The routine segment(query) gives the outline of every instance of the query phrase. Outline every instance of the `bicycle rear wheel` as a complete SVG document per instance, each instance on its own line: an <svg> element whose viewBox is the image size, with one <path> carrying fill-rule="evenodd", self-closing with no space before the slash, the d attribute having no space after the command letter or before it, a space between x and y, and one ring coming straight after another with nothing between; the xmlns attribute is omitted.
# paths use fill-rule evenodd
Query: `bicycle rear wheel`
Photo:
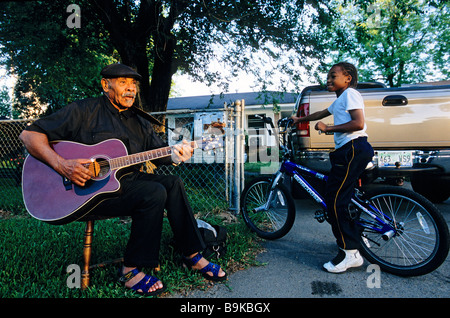
<svg viewBox="0 0 450 318"><path fill-rule="evenodd" d="M377 214L380 219L388 220L394 230L382 233L373 229L381 224L363 213L359 219L359 223L363 225L361 240L361 253L372 263L378 264L384 271L401 276L415 276L427 274L439 267L445 260L449 251L449 233L447 225L443 217L436 207L429 200L414 192L403 188L382 186L375 188L364 195L365 199L377 210L383 212L387 218Z"/></svg>
<svg viewBox="0 0 450 318"><path fill-rule="evenodd" d="M295 216L295 205L292 197L288 189L283 184L278 184L273 191L270 191L272 182L270 178L266 177L258 177L251 181L244 189L241 196L241 211L245 224L260 237L266 239L277 239L282 237L288 233L294 224Z"/></svg>

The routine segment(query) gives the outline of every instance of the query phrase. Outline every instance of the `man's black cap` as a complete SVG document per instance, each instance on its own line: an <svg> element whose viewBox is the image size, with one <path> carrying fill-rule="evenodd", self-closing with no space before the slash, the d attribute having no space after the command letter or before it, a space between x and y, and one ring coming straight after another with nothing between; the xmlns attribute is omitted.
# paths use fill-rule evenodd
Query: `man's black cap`
<svg viewBox="0 0 450 318"><path fill-rule="evenodd" d="M108 66L104 67L100 73L101 74L103 78L114 78L121 77L134 78L138 80L142 80L142 76L128 66L118 63L113 63L115 64L106 65Z"/></svg>

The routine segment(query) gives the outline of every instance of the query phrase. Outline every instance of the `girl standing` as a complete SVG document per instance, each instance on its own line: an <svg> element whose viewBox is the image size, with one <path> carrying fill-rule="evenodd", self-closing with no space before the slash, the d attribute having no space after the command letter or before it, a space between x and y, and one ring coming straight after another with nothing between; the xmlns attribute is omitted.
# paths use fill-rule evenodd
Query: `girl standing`
<svg viewBox="0 0 450 318"><path fill-rule="evenodd" d="M349 204L359 177L374 155L373 149L367 140L363 98L356 89L358 76L355 66L345 61L332 66L327 77L327 90L336 93L337 98L328 108L301 118L293 116L294 123L305 121L316 121L331 115L334 115L334 125L327 125L320 121L315 125L315 129L324 132L330 132L334 134L335 150L330 155L331 168L326 187L325 198L328 209L328 218L339 249L337 256L322 266L329 272L336 273L344 272L351 267L357 267L363 265L363 259L359 252L360 232L357 225L351 220L348 211Z"/></svg>

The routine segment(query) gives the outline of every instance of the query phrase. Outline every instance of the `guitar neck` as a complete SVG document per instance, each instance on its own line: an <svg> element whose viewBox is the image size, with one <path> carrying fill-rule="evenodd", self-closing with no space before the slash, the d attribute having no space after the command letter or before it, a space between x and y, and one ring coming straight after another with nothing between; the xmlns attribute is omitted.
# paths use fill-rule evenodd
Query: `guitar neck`
<svg viewBox="0 0 450 318"><path fill-rule="evenodd" d="M147 151L135 154L114 158L109 160L110 169L114 170L141 163L151 160L154 160L172 155L173 151L173 147L169 146L160 148ZM196 141L193 141L189 143L193 149L198 148L198 145Z"/></svg>

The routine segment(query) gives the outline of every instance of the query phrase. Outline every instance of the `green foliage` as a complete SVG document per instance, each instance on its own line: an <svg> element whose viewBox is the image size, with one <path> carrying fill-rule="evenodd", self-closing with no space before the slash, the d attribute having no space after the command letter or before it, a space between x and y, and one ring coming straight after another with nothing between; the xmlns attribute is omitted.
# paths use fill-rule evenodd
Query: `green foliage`
<svg viewBox="0 0 450 318"><path fill-rule="evenodd" d="M243 72L253 74L257 80L254 87L264 91L269 86L281 81L281 89L286 88L288 83L299 85L305 82L305 70L311 69L314 65L314 60L321 56L323 42L319 31L331 23L332 12L329 5L332 1L307 1L249 0L236 2L237 1L202 1L191 12L195 13L195 18L181 19L178 30L182 36L183 44L191 53L179 61L180 65L179 70L190 74L194 79L203 81L209 85L215 83L227 91L229 82L234 80L234 76ZM230 69L230 73L222 79L222 74L210 72L208 67L215 54L221 65Z"/></svg>
<svg viewBox="0 0 450 318"><path fill-rule="evenodd" d="M396 0L380 0L362 1L357 0L353 1L341 1L340 11L341 19L335 26L334 44L331 50L334 62L346 59L357 63L360 71L362 80L370 81L377 80L382 81L392 87L407 83L415 83L430 80L439 80L448 78L450 63L449 46L448 42L450 29L450 9L448 1Z"/></svg>
<svg viewBox="0 0 450 318"><path fill-rule="evenodd" d="M331 22L330 0L311 1L301 0L281 1L277 0L149 1L81 0L77 2L81 9L81 28L69 29L65 23L69 15L65 10L72 1L64 0L51 1L5 2L0 3L0 50L7 60L7 66L10 73L18 76L14 106L23 112L23 117L34 117L39 114L41 105L48 105L50 112L62 107L72 100L98 94L99 71L105 63L118 60L135 68L144 76L141 86L140 101L146 111L165 110L173 76L177 71L190 74L193 79L210 84L217 84L226 91L228 82L240 71L253 73L262 89L277 81L280 72L288 77L280 80L282 88L286 88L288 80L298 84L304 81L303 72L314 64L309 58L315 58L320 55L322 44L319 31ZM231 73L226 77L208 68L213 60L229 66Z"/></svg>
<svg viewBox="0 0 450 318"><path fill-rule="evenodd" d="M189 74L194 80L217 85L225 92L235 76L244 72L256 76L255 90L266 91L277 83L279 90L300 90L302 85L315 80L323 81L323 73L328 71L330 64L343 59L357 63L361 73L361 80L381 80L392 86L432 79L446 79L449 74L450 13L448 1L398 0L323 0L317 1L295 0L283 1L275 0L151 1L81 0L77 2L81 9L81 28L69 28L66 23L70 13L66 12L69 0L0 2L0 59L18 79L15 90L13 115L20 113L22 117L34 117L40 114L42 105L48 105L47 112L51 112L74 100L99 94L99 70L107 63L119 61L137 68L144 77L141 86L139 101L146 111L165 111L173 77L176 72ZM231 72L224 74L209 66L214 62Z"/></svg>
<svg viewBox="0 0 450 318"><path fill-rule="evenodd" d="M0 118L9 118L11 117L10 104L10 99L8 90L6 86L1 87L0 85Z"/></svg>
<svg viewBox="0 0 450 318"><path fill-rule="evenodd" d="M100 77L99 73L103 65L116 60L114 50L107 40L107 35L103 28L96 21L88 11L83 13L87 21L93 21L93 23L85 23L82 28L68 28L66 24L68 1L56 1L45 4L39 0L29 2L0 2L1 21L0 26L0 49L6 62L4 63L10 73L17 76L17 82L15 88L15 101L13 107L16 112L21 113L23 117L35 117L41 113L44 105L48 105L47 112L54 111L77 99L95 96L100 93L99 81Z"/></svg>

